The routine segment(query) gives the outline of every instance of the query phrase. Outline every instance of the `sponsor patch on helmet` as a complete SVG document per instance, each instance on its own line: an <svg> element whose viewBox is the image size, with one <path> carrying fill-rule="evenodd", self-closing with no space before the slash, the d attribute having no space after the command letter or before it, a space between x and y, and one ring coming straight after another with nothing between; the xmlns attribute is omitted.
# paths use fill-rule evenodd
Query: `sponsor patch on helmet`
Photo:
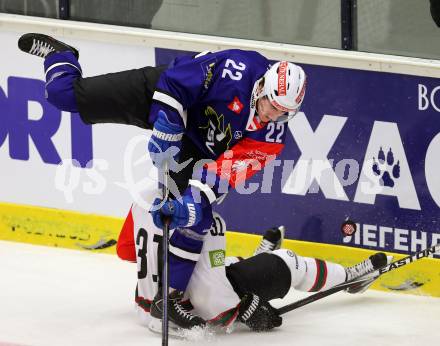
<svg viewBox="0 0 440 346"><path fill-rule="evenodd" d="M288 63L287 61L283 61L279 63L278 74L278 95L280 96L284 96L286 95L287 85L287 71Z"/></svg>

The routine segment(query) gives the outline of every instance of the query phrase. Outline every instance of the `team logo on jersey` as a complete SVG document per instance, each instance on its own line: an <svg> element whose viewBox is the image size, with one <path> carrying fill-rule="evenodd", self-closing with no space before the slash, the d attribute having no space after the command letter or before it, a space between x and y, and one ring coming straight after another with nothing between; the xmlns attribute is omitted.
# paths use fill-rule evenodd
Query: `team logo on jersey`
<svg viewBox="0 0 440 346"><path fill-rule="evenodd" d="M224 266L225 264L225 251L221 249L217 250L214 250L209 252L209 256L211 265L212 268L217 267Z"/></svg>
<svg viewBox="0 0 440 346"><path fill-rule="evenodd" d="M244 106L241 102L237 96L235 96L233 100L228 106L228 108L232 111L237 114L241 114L240 113L244 107Z"/></svg>
<svg viewBox="0 0 440 346"><path fill-rule="evenodd" d="M204 89L207 90L211 82L213 75L213 69L215 66L215 61L214 61L205 66L205 74Z"/></svg>
<svg viewBox="0 0 440 346"><path fill-rule="evenodd" d="M229 145L232 138L232 133L230 123L225 128L223 113L219 116L215 110L209 106L205 110L205 114L208 119L207 125L199 128L206 131L205 139L205 144L208 150L214 155L218 155L224 152L229 149Z"/></svg>

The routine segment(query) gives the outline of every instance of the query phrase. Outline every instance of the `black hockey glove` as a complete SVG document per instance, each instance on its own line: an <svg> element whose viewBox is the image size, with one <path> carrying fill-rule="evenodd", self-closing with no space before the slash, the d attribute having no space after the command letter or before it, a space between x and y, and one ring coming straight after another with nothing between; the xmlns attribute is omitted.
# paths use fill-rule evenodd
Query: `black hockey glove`
<svg viewBox="0 0 440 346"><path fill-rule="evenodd" d="M238 319L245 324L251 329L258 332L271 330L273 328L281 326L282 322L282 317L280 317L277 310L271 306L268 302L264 301L258 296L252 293L248 293L243 296L240 305L239 310L239 314Z"/></svg>

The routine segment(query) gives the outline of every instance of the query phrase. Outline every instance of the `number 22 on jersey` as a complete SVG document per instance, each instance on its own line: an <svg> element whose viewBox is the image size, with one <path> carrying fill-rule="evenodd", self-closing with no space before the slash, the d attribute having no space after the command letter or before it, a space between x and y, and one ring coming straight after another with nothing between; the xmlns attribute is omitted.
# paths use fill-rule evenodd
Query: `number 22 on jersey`
<svg viewBox="0 0 440 346"><path fill-rule="evenodd" d="M222 72L222 78L224 78L228 77L233 80L237 81L242 79L242 72L240 71L244 71L246 69L246 65L242 62L237 63L233 60L231 59L227 59L225 65L225 67Z"/></svg>

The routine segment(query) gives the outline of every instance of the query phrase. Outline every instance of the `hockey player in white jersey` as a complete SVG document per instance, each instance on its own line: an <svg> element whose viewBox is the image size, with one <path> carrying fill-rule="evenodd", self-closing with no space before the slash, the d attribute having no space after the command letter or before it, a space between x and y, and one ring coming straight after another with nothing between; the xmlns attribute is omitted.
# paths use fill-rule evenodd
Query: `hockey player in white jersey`
<svg viewBox="0 0 440 346"><path fill-rule="evenodd" d="M236 321L244 323L254 331L266 331L282 325L282 318L270 304L270 300L284 297L291 288L302 291L313 292L324 290L372 271L387 264L387 256L379 252L355 266L346 268L338 264L313 258L300 256L292 251L280 248L283 236L283 228L275 228L267 231L253 257L242 260L234 257L225 257L225 236L226 226L220 215L215 214L213 225L206 235L202 253L193 255L198 257L196 266L183 299L179 305L185 307L179 311L183 316L189 312L204 319L209 325L227 327ZM137 262L138 272L138 281L136 293L136 301L142 319L154 331L160 331L161 325L159 318L149 318L155 309L153 301L158 289L159 281L158 269L161 265L161 252L162 230L156 227L145 209L134 203L129 213L118 241L117 251L120 258ZM191 232L190 230L176 228L174 232ZM366 287L358 287L356 291L360 291ZM191 237L198 234L186 234ZM185 252L184 257L191 256ZM171 296L170 304L174 304ZM169 325L174 333L173 325Z"/></svg>

